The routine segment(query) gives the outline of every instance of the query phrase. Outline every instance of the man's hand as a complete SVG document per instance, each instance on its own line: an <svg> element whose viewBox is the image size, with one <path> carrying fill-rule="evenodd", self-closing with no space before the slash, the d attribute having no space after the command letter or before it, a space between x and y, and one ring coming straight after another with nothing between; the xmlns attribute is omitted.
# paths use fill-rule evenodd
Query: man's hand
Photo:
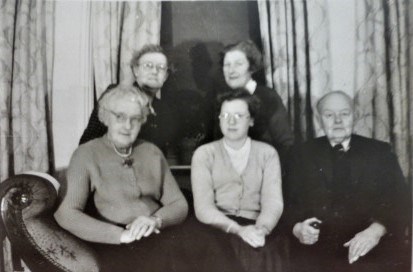
<svg viewBox="0 0 413 272"><path fill-rule="evenodd" d="M250 225L246 226L241 226L237 234L247 243L253 247L255 248L264 246L265 244L265 235L263 230L258 228L253 225Z"/></svg>
<svg viewBox="0 0 413 272"><path fill-rule="evenodd" d="M147 237L153 233L158 233L160 232L158 228L157 227L157 223L155 218L146 216L140 216L137 218L131 223L126 226L126 229L130 231L132 236L136 239L134 240L139 240L143 237Z"/></svg>
<svg viewBox="0 0 413 272"><path fill-rule="evenodd" d="M299 239L299 241L303 244L310 245L314 244L318 241L320 232L320 230L313 227L310 225L316 222L319 223L323 222L314 217L312 218L306 219L305 221L297 223L294 225L293 232L294 236Z"/></svg>
<svg viewBox="0 0 413 272"><path fill-rule="evenodd" d="M386 232L386 230L384 226L376 222L371 224L368 228L358 233L350 240L343 245L349 248L348 259L350 264L356 261L361 257L366 255L370 250L377 246L381 238Z"/></svg>

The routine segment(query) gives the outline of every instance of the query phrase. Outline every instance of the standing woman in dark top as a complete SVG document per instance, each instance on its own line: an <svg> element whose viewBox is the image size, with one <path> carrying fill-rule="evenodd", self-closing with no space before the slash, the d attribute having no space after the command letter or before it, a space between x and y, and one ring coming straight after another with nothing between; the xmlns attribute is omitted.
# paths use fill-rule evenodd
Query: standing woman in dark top
<svg viewBox="0 0 413 272"><path fill-rule="evenodd" d="M150 101L151 109L151 114L148 116L146 124L143 126L139 135L141 139L149 141L156 145L165 153L169 146L174 146L178 140L178 135L180 123L177 117L177 109L172 105L166 101L164 92L161 95L161 89L169 75L169 63L166 54L160 45L148 44L134 54L130 63L132 71L136 80L134 84L137 88L147 94ZM107 127L98 120L97 107L94 107L87 126L80 140L80 144L85 143L95 138L103 136L107 131ZM108 92L105 90L100 99Z"/></svg>
<svg viewBox="0 0 413 272"><path fill-rule="evenodd" d="M282 162L289 148L293 144L294 138L288 121L289 117L280 97L275 90L262 85L258 85L256 81L252 78L253 74L262 68L262 56L255 44L251 41L243 41L227 46L224 50L222 56L222 64L223 72L226 84L232 89L243 88L247 90L251 94L259 98L261 102L261 107L259 111L254 126L250 129L249 134L251 138L269 143L276 148L280 155Z"/></svg>

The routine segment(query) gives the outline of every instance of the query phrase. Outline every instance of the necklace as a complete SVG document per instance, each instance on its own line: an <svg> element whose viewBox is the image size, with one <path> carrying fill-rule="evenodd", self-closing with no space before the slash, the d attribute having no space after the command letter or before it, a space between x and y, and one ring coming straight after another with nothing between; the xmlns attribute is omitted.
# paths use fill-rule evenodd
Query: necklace
<svg viewBox="0 0 413 272"><path fill-rule="evenodd" d="M130 158L130 156L132 153L132 147L130 147L127 153L128 154L121 153L116 147L112 142L112 144L114 149L117 155L118 155L123 158L122 166L126 168L128 168L132 166L133 162L133 158Z"/></svg>

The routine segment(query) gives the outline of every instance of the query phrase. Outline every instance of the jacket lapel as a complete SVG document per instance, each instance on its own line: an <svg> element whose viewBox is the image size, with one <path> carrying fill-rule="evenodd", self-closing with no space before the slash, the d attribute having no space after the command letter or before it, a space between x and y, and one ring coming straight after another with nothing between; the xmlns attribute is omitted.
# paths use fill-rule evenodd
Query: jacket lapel
<svg viewBox="0 0 413 272"><path fill-rule="evenodd" d="M363 159L364 155L363 153L364 151L362 143L360 143L360 140L357 135L352 135L349 152L351 165L351 182L354 183L358 183L361 174L365 168L365 164L368 163L366 162L368 161Z"/></svg>
<svg viewBox="0 0 413 272"><path fill-rule="evenodd" d="M318 142L317 140L315 143L314 149L311 154L314 154L314 160L320 174L324 176L325 178L326 185L327 185L331 182L333 174L333 166L331 150L331 146L326 137L321 137Z"/></svg>

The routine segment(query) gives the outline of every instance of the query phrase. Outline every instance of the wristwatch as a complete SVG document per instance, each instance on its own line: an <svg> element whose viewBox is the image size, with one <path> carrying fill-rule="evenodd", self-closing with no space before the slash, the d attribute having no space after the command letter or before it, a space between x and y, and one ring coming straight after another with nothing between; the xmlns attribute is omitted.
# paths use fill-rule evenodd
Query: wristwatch
<svg viewBox="0 0 413 272"><path fill-rule="evenodd" d="M162 218L160 216L156 215L152 215L151 217L155 219L156 224L156 228L159 229L161 229L162 225Z"/></svg>

